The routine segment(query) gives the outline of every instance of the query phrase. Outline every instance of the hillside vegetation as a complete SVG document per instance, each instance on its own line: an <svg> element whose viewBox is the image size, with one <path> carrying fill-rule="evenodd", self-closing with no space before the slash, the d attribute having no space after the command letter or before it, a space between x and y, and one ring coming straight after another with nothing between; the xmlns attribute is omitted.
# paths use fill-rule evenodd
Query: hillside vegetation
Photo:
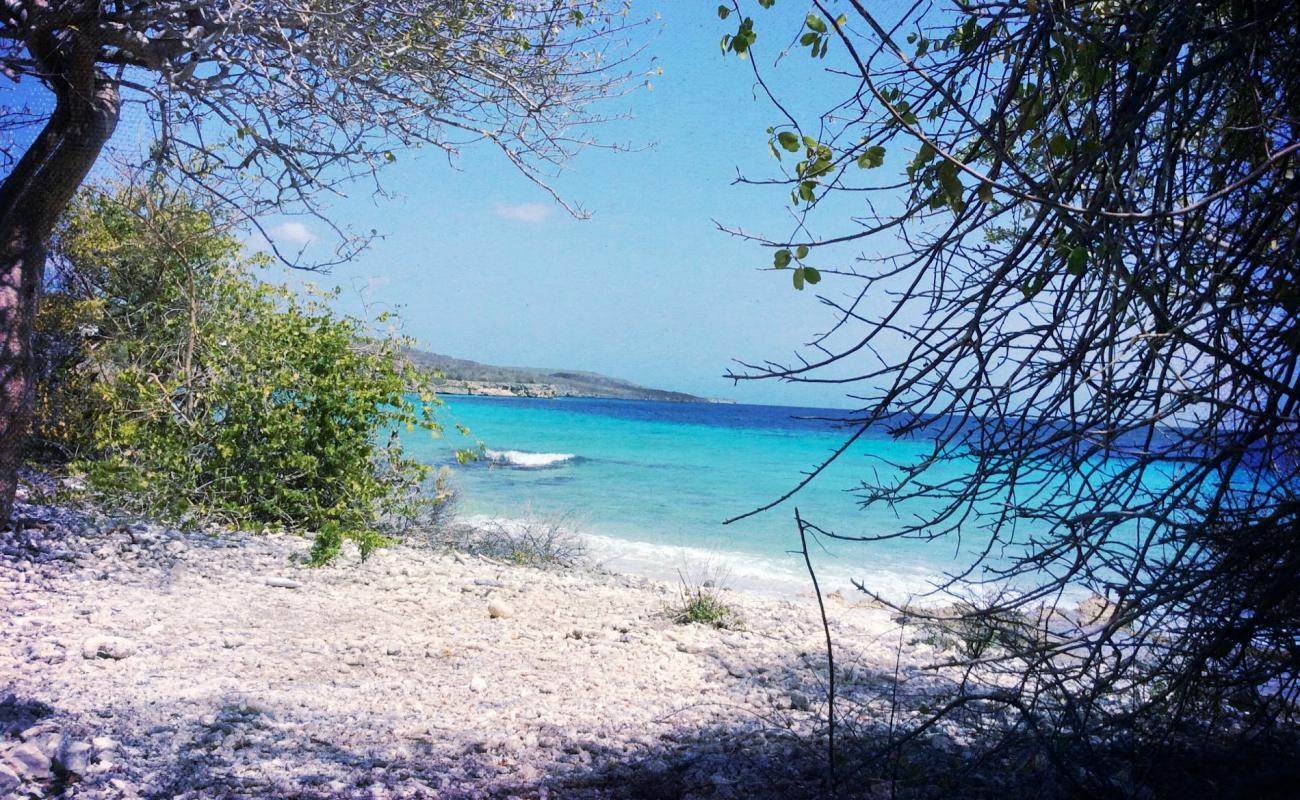
<svg viewBox="0 0 1300 800"><path fill-rule="evenodd" d="M540 368L491 366L468 360L407 348L404 354L418 369L434 373L433 384L438 392L445 394L459 394L526 397L577 397L680 402L708 402L707 399L685 393L649 388L627 381L591 372Z"/></svg>

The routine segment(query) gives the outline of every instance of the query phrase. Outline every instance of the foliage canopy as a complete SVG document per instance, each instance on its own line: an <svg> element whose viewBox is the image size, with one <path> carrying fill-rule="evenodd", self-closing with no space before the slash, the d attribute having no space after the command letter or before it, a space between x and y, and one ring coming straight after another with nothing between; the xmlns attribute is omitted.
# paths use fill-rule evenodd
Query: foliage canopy
<svg viewBox="0 0 1300 800"><path fill-rule="evenodd" d="M257 280L265 256L244 257L239 241L223 228L224 218L175 190L128 188L81 193L63 220L54 246L55 284L37 324L47 360L39 406L39 441L69 456L94 489L121 505L170 517L221 517L234 523L332 529L358 535L394 515L412 515L422 503L439 503L441 496L419 497L430 469L404 455L394 433L399 428L441 432L429 379L401 357L402 338L371 335L365 322L333 313L321 301L303 301L287 289Z"/></svg>

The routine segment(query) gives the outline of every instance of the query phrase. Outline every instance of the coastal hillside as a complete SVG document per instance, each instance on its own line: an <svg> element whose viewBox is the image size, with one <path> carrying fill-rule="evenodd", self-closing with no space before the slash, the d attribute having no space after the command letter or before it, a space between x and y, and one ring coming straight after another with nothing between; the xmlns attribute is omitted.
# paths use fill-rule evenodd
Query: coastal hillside
<svg viewBox="0 0 1300 800"><path fill-rule="evenodd" d="M591 372L540 368L494 366L415 349L407 348L404 355L416 366L435 375L434 385L441 394L455 394L547 398L562 397L600 398L673 402L710 402L704 398L685 393L644 387L628 381Z"/></svg>

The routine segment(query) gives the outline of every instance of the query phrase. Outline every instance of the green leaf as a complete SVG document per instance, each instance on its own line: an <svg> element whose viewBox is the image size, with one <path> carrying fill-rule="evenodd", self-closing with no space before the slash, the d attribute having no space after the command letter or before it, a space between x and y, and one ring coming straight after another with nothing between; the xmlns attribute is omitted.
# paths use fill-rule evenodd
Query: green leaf
<svg viewBox="0 0 1300 800"><path fill-rule="evenodd" d="M718 17L723 20L727 19L731 12L731 10L724 5L719 5L717 9Z"/></svg>
<svg viewBox="0 0 1300 800"><path fill-rule="evenodd" d="M1067 272L1072 275L1079 276L1085 274L1089 257L1088 250L1084 247L1081 246L1071 249L1067 258L1066 265Z"/></svg>
<svg viewBox="0 0 1300 800"><path fill-rule="evenodd" d="M775 268L780 269L787 267L791 262L791 252L787 249L782 249L775 252L773 264Z"/></svg>
<svg viewBox="0 0 1300 800"><path fill-rule="evenodd" d="M809 14L806 18L806 25L809 29L818 33L827 33L827 27L825 23L821 18L814 14Z"/></svg>
<svg viewBox="0 0 1300 800"><path fill-rule="evenodd" d="M819 40L819 34L812 32L807 32L802 35L799 40L800 44L804 46L808 46L813 44Z"/></svg>
<svg viewBox="0 0 1300 800"><path fill-rule="evenodd" d="M964 188L957 174L956 166L950 161L945 161L936 168L936 175L945 196L950 204L961 203L963 198Z"/></svg>
<svg viewBox="0 0 1300 800"><path fill-rule="evenodd" d="M861 168L868 169L880 167L883 164L886 151L884 147L879 145L874 145L867 148L857 159L857 165Z"/></svg>
<svg viewBox="0 0 1300 800"><path fill-rule="evenodd" d="M1061 132L1057 132L1049 139L1048 148L1052 156L1060 157L1069 152L1073 145L1071 141Z"/></svg>
<svg viewBox="0 0 1300 800"><path fill-rule="evenodd" d="M815 198L814 192L816 185L814 182L808 181L804 181L799 186L798 193L800 198L807 202L812 202Z"/></svg>
<svg viewBox="0 0 1300 800"><path fill-rule="evenodd" d="M797 247L795 254L796 258L801 259L805 258L809 252L809 248L805 245L801 245Z"/></svg>
<svg viewBox="0 0 1300 800"><path fill-rule="evenodd" d="M785 131L778 134L777 139L782 148L790 152L797 152L800 147L800 138L796 133Z"/></svg>
<svg viewBox="0 0 1300 800"><path fill-rule="evenodd" d="M809 284L816 284L820 282L821 278L819 271L813 267L803 266L804 280Z"/></svg>
<svg viewBox="0 0 1300 800"><path fill-rule="evenodd" d="M992 204L993 200L992 184L985 182L981 182L977 190L979 199L986 204Z"/></svg>
<svg viewBox="0 0 1300 800"><path fill-rule="evenodd" d="M805 268L801 267L794 270L792 279L793 281L794 289L802 291L804 287L805 277Z"/></svg>

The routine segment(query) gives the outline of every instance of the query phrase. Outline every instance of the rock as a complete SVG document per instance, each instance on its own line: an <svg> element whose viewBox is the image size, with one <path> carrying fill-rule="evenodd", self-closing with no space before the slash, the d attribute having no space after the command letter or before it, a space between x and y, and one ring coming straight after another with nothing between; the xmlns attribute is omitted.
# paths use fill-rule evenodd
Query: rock
<svg viewBox="0 0 1300 800"><path fill-rule="evenodd" d="M269 577L264 580L266 585L271 587L291 589L296 589L301 587L302 583L292 579L280 577Z"/></svg>
<svg viewBox="0 0 1300 800"><path fill-rule="evenodd" d="M9 797L13 791L21 784L22 780L17 773L4 764L0 764L0 797Z"/></svg>
<svg viewBox="0 0 1300 800"><path fill-rule="evenodd" d="M391 656L396 656L401 654L403 649L400 643L393 642L386 645L385 650L386 655Z"/></svg>
<svg viewBox="0 0 1300 800"><path fill-rule="evenodd" d="M56 732L50 732L42 735L30 740L49 759L54 760L59 752L62 748L64 741L63 736Z"/></svg>
<svg viewBox="0 0 1300 800"><path fill-rule="evenodd" d="M84 774L88 771L92 752L92 747L90 743L78 741L69 744L62 748L54 760L55 767L64 772L79 775Z"/></svg>
<svg viewBox="0 0 1300 800"><path fill-rule="evenodd" d="M136 653L137 645L132 641L123 637L107 636L95 636L85 640L82 647L82 654L84 658L89 659L103 658L117 660L124 659Z"/></svg>
<svg viewBox="0 0 1300 800"><path fill-rule="evenodd" d="M47 721L38 723L27 728L19 734L19 738L23 741L29 741L44 734L56 732L58 728L55 724Z"/></svg>
<svg viewBox="0 0 1300 800"><path fill-rule="evenodd" d="M91 743L96 753L100 753L112 751L116 749L118 744L114 739L102 736L93 738Z"/></svg>
<svg viewBox="0 0 1300 800"><path fill-rule="evenodd" d="M803 711L807 711L811 709L811 699L805 694L798 691L791 691L788 696L789 707L794 710Z"/></svg>
<svg viewBox="0 0 1300 800"><path fill-rule="evenodd" d="M29 660L49 664L55 664L62 663L66 658L65 650L61 644L51 641L44 641L31 644L28 652Z"/></svg>
<svg viewBox="0 0 1300 800"><path fill-rule="evenodd" d="M494 579L481 578L472 580L473 585L483 587L501 588L503 585L501 581Z"/></svg>
<svg viewBox="0 0 1300 800"><path fill-rule="evenodd" d="M474 692L483 692L487 687L487 681L481 676L473 676L469 683L469 688Z"/></svg>
<svg viewBox="0 0 1300 800"><path fill-rule="evenodd" d="M1082 625L1088 626L1108 618L1113 607L1107 598L1095 593L1078 604L1076 611Z"/></svg>
<svg viewBox="0 0 1300 800"><path fill-rule="evenodd" d="M497 599L493 599L488 604L488 612L490 618L508 618L513 616L514 612L513 608L503 600Z"/></svg>
<svg viewBox="0 0 1300 800"><path fill-rule="evenodd" d="M12 748L7 754L8 761L12 764L19 776L32 780L43 781L50 777L51 760L37 747L30 743L25 743Z"/></svg>

